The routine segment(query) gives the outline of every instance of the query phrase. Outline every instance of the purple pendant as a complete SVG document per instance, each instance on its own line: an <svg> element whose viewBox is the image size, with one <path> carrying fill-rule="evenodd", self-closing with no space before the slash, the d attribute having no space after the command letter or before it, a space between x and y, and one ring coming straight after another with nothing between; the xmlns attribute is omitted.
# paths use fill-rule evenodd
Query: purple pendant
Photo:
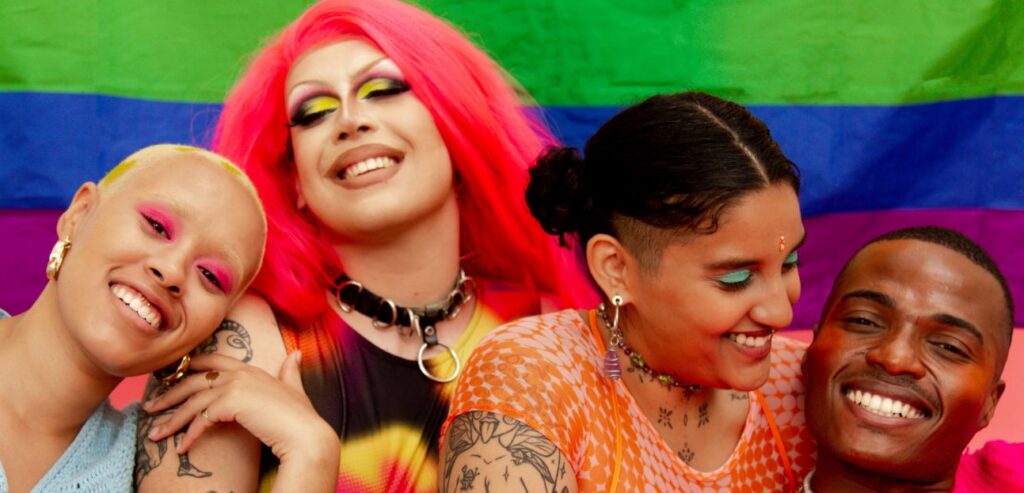
<svg viewBox="0 0 1024 493"><path fill-rule="evenodd" d="M607 377L612 380L618 380L621 376L622 372L617 353L613 347L607 351L604 361L604 370Z"/></svg>

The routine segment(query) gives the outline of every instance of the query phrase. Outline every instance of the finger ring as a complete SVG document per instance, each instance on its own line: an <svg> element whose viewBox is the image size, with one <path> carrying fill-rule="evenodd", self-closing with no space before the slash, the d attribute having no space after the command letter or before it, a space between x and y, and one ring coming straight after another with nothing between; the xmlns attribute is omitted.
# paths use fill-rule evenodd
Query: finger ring
<svg viewBox="0 0 1024 493"><path fill-rule="evenodd" d="M210 371L206 373L205 378L209 384L209 388L212 389L214 385L214 381L219 377L219 371Z"/></svg>
<svg viewBox="0 0 1024 493"><path fill-rule="evenodd" d="M202 417L209 421L210 421L210 419L208 413L208 409L203 409L202 414L201 412Z"/></svg>

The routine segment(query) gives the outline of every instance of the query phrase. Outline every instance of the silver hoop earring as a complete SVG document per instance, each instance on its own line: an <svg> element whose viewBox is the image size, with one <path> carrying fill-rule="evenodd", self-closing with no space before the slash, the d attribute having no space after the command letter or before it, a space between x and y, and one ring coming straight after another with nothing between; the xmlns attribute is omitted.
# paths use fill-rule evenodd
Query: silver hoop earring
<svg viewBox="0 0 1024 493"><path fill-rule="evenodd" d="M605 303L599 304L598 311L609 332L609 342L604 361L604 368L606 376L613 381L621 378L622 371L616 348L622 344L622 334L619 327L619 323L621 308L624 303L624 298L620 295L616 294L611 297L611 304L615 307L615 311L610 320L608 315Z"/></svg>

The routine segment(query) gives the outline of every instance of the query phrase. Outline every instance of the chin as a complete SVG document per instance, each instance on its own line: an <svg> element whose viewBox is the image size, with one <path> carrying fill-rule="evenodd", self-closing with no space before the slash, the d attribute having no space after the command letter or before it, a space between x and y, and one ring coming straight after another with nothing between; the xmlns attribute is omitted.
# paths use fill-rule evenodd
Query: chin
<svg viewBox="0 0 1024 493"><path fill-rule="evenodd" d="M768 370L766 369L762 372L754 372L749 376L738 376L734 378L728 378L725 382L725 387L737 391L753 391L759 389L767 382L769 375Z"/></svg>

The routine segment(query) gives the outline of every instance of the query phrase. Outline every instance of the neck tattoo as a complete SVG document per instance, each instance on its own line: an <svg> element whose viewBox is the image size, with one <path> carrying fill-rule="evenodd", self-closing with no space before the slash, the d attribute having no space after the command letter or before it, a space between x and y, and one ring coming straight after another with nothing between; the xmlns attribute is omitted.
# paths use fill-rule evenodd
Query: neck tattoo
<svg viewBox="0 0 1024 493"><path fill-rule="evenodd" d="M609 344L619 348L627 357L631 364L630 372L636 372L640 383L655 382L667 390L678 388L682 389L684 398L682 420L683 447L676 452L678 458L688 464L693 462L696 454L689 444L690 401L692 397L703 392L702 386L695 384L686 384L666 373L657 372L648 365L642 355L630 347L625 342L621 329L609 319L605 305L601 304L598 308L598 313L610 333ZM659 407L657 423L670 431L674 429L673 418L674 409ZM710 422L709 403L705 402L699 405L696 424L696 428L702 428ZM617 358L613 365L618 369ZM620 371L614 371L616 378Z"/></svg>

